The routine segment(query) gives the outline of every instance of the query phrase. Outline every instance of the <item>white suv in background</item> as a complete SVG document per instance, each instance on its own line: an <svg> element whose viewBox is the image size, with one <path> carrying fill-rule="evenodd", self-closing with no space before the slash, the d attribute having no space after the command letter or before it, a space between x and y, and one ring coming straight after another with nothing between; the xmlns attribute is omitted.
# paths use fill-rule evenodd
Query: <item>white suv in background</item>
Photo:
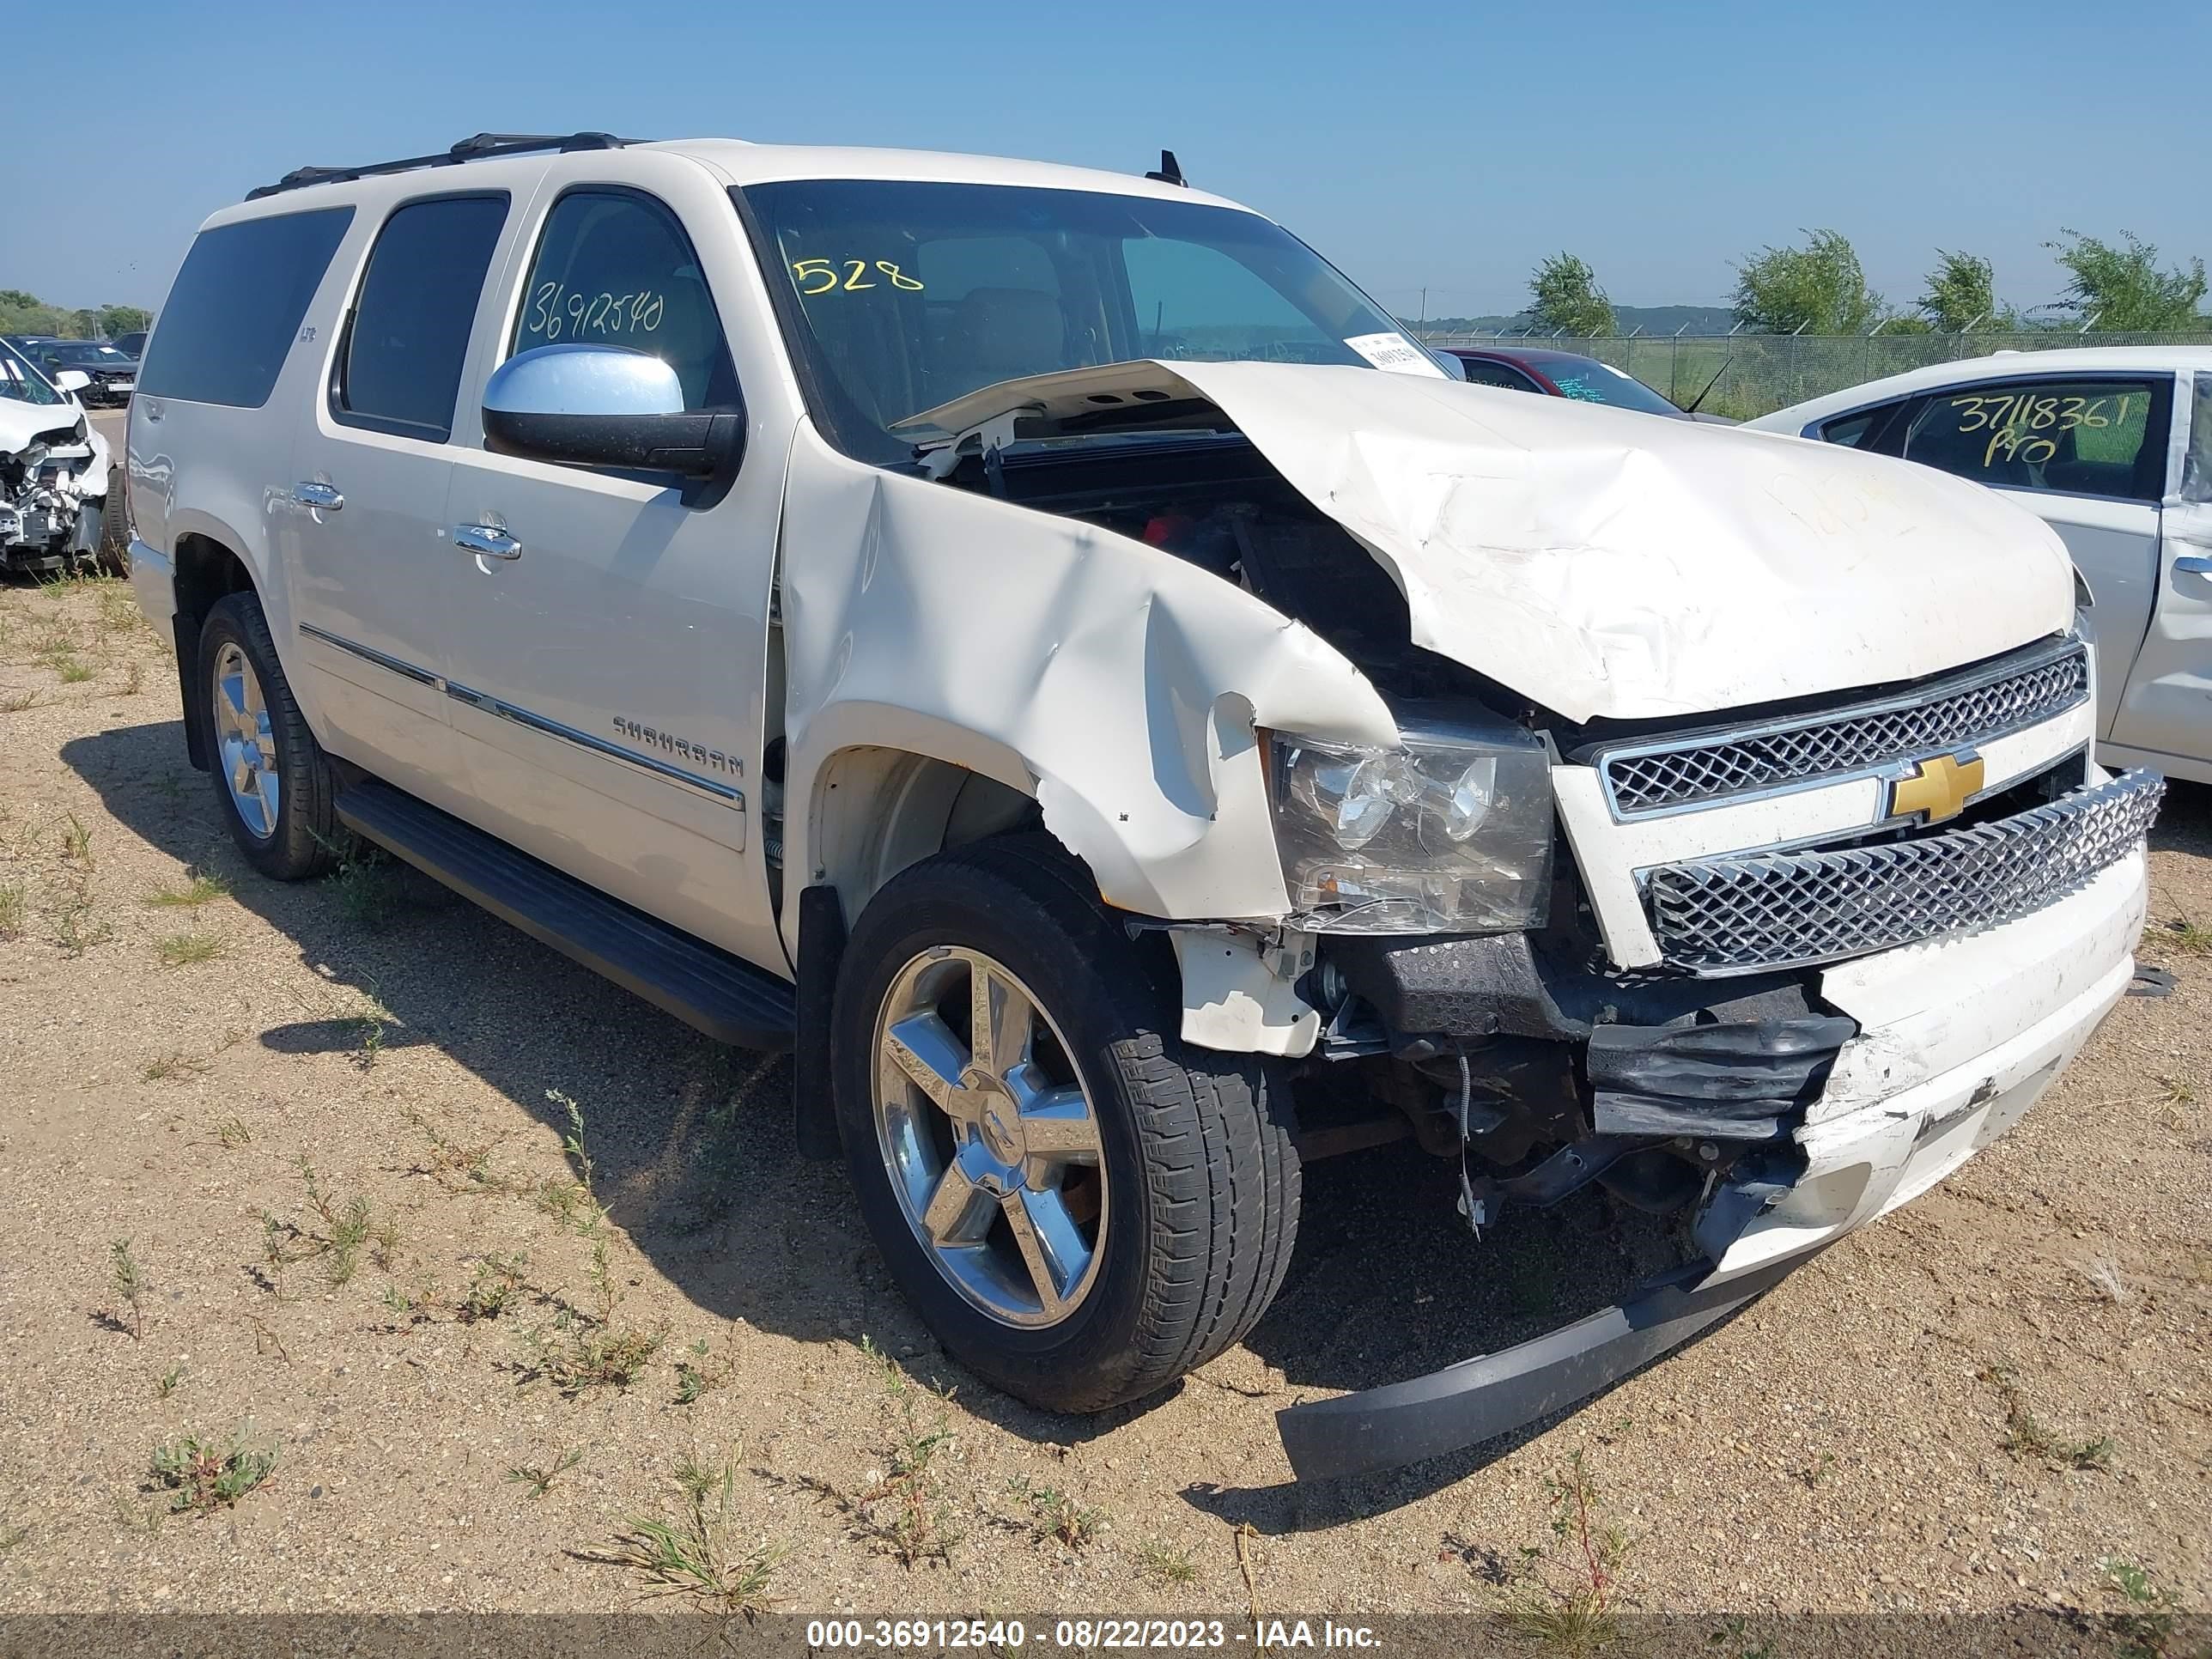
<svg viewBox="0 0 2212 1659"><path fill-rule="evenodd" d="M2212 347L2103 347L2004 354L1918 368L1765 416L1748 424L1919 462L1999 489L2050 524L2065 542L2092 599L2081 618L2098 659L2098 757L2110 766L2143 766L2200 782L2212 782Z"/></svg>
<svg viewBox="0 0 2212 1659"><path fill-rule="evenodd" d="M1407 1130L1458 1170L1459 1206L1478 1229L1592 1183L1680 1222L1681 1264L1608 1312L1429 1377L1290 1410L1281 1429L1301 1474L1401 1462L1513 1427L1643 1362L1953 1169L2020 1117L2130 981L2158 781L2093 765L2094 695L2064 550L2046 527L1988 490L1849 452L1460 384L1315 252L1265 217L1186 187L1170 158L1146 179L969 157L577 136L477 138L417 161L297 173L206 222L161 313L129 425L138 593L174 629L190 744L247 860L278 879L316 875L345 830L371 839L724 1041L794 1048L801 1148L838 1154L894 1277L957 1359L1026 1401L1076 1412L1143 1398L1238 1339L1269 1304L1291 1255L1303 1158Z"/></svg>

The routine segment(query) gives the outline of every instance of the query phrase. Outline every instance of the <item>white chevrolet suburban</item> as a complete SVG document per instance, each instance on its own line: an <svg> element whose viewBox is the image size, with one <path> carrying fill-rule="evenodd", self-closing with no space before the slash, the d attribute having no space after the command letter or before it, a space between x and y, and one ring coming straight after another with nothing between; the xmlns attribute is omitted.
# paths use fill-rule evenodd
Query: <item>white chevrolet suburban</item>
<svg viewBox="0 0 2212 1659"><path fill-rule="evenodd" d="M1463 385L1314 252L1265 217L1187 187L1170 159L1142 179L977 157L488 134L415 161L298 172L207 221L175 278L129 420L134 580L149 615L173 628L191 745L247 860L280 880L315 876L349 833L380 845L720 1039L793 1050L801 1150L842 1158L891 1273L955 1357L994 1385L1048 1408L1091 1411L1155 1392L1244 1334L1282 1282L1299 1211L1300 1159L1400 1128L1458 1166L1459 1205L1476 1231L1591 1184L1680 1221L1682 1264L1597 1316L1425 1377L1287 1410L1279 1426L1301 1475L1370 1469L1469 1443L1575 1401L1739 1305L1818 1249L1927 1188L2019 1118L2131 982L2157 778L2101 772L2072 570L2050 529L1987 489L1889 459ZM1370 1115L1297 1128L1293 1091Z"/></svg>

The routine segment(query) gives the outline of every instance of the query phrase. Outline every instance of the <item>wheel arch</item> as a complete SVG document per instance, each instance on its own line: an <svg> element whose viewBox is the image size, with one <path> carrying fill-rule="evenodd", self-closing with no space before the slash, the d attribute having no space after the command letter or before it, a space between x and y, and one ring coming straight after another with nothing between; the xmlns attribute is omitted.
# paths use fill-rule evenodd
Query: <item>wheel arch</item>
<svg viewBox="0 0 2212 1659"><path fill-rule="evenodd" d="M874 710L850 721L853 734L897 732L900 742L828 742L808 764L805 744L794 744L785 824L785 878L790 897L781 910L787 949L796 970L799 1014L793 1093L797 1144L809 1158L835 1158L838 1149L830 1075L834 988L848 928L877 891L903 869L951 848L1039 823L1031 776L1013 750L972 732L917 718L909 711Z"/></svg>
<svg viewBox="0 0 2212 1659"><path fill-rule="evenodd" d="M908 747L853 744L828 756L811 778L805 815L805 884L827 884L835 889L848 918L856 918L871 897L901 871L940 851L1039 822L1033 789L1008 782L1003 763L980 767L972 747L963 758Z"/></svg>
<svg viewBox="0 0 2212 1659"><path fill-rule="evenodd" d="M198 693L199 637L209 612L221 599L237 592L262 592L251 568L234 546L204 530L190 530L174 537L172 550L175 610L172 623L188 759L196 769L204 771L210 766L210 750L205 709Z"/></svg>

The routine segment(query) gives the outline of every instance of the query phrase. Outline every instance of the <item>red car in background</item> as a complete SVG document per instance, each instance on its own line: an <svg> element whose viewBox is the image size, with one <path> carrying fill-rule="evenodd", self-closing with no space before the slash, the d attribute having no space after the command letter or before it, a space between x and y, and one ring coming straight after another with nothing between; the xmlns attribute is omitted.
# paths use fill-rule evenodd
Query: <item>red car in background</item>
<svg viewBox="0 0 2212 1659"><path fill-rule="evenodd" d="M1685 410L1650 387L1621 370L1589 356L1548 348L1440 349L1460 362L1467 381L1600 404L1672 418L1733 424L1723 417Z"/></svg>

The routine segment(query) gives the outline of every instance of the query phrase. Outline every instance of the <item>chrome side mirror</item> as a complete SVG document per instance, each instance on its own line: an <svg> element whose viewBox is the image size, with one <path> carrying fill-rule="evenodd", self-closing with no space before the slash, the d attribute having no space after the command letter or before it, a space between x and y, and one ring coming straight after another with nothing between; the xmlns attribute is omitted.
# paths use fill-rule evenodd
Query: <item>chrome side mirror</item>
<svg viewBox="0 0 2212 1659"><path fill-rule="evenodd" d="M573 343L539 347L520 354L500 366L486 381L481 409L486 445L496 453L557 463L669 472L690 479L729 478L742 459L745 434L744 416L730 410L687 410L678 376L666 362L633 349L599 344Z"/></svg>

